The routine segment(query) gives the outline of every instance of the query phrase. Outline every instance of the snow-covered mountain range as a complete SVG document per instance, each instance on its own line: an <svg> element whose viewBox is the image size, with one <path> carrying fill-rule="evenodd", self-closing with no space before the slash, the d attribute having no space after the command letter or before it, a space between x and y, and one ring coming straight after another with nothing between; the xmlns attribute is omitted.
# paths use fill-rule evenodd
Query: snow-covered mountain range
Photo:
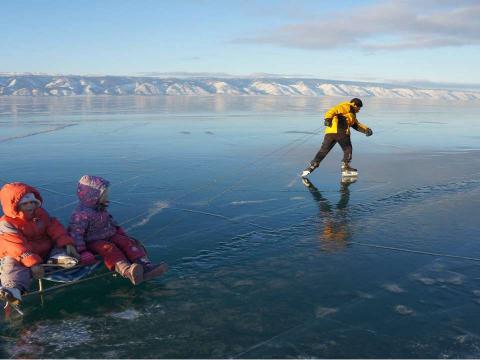
<svg viewBox="0 0 480 360"><path fill-rule="evenodd" d="M376 97L387 98L436 99L455 100L480 100L480 92L474 91L427 89L385 84L315 79L295 78L167 78L118 76L26 75L0 74L0 96L14 95L19 96L52 96L97 95L211 95L219 94L232 95L310 96Z"/></svg>

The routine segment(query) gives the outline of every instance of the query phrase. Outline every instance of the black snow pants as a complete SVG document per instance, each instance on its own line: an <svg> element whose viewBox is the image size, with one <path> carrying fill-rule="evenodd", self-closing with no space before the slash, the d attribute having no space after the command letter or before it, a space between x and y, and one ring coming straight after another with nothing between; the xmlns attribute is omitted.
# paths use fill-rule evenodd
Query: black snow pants
<svg viewBox="0 0 480 360"><path fill-rule="evenodd" d="M352 158L352 144L350 139L350 135L344 134L340 134L328 133L330 134L325 134L323 142L319 150L311 162L312 166L318 167L319 164L325 157L335 145L338 142L342 149L344 154L342 162L349 164Z"/></svg>

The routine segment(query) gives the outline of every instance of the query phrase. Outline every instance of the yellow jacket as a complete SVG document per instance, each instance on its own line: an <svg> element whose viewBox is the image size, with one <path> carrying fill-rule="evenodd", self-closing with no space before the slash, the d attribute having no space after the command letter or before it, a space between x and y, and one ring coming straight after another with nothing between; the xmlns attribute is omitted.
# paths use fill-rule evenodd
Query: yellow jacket
<svg viewBox="0 0 480 360"><path fill-rule="evenodd" d="M348 135L350 134L350 127L352 127L359 132L366 133L368 127L357 120L356 115L350 102L343 102L328 110L325 114L325 119L332 119L332 124L329 128L328 125L325 130L325 134L335 134L343 132Z"/></svg>

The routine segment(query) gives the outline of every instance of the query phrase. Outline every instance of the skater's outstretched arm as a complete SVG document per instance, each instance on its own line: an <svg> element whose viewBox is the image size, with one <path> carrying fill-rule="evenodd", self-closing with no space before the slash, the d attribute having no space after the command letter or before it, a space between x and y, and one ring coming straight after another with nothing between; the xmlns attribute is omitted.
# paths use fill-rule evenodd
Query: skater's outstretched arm
<svg viewBox="0 0 480 360"><path fill-rule="evenodd" d="M366 136L370 136L374 133L373 132L368 126L361 123L357 120L356 121L351 127L357 131L358 131L366 135Z"/></svg>

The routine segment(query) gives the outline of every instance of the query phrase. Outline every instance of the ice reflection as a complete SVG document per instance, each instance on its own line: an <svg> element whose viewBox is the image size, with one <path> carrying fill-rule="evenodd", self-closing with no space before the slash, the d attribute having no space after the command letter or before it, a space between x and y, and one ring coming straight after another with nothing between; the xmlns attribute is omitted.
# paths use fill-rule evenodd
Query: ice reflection
<svg viewBox="0 0 480 360"><path fill-rule="evenodd" d="M330 252L343 250L347 245L348 240L352 234L348 222L348 204L350 196L349 186L355 182L356 178L346 178L342 179L340 189L340 198L334 210L329 200L324 197L315 185L307 178L303 178L302 182L308 189L319 208L319 228L318 239L320 243L320 250Z"/></svg>

